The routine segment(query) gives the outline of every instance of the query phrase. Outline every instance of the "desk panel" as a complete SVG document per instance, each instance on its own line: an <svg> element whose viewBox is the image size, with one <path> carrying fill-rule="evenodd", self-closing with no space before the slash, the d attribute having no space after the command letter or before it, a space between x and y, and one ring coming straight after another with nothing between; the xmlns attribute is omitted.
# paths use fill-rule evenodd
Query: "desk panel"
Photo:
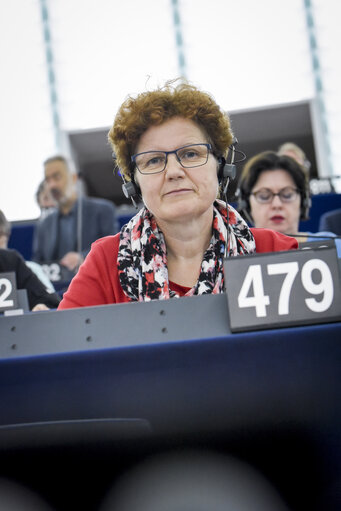
<svg viewBox="0 0 341 511"><path fill-rule="evenodd" d="M81 508L94 510L87 503L98 498L100 484L114 475L107 469L120 471L128 459L133 463L142 456L170 448L214 448L247 460L266 474L290 504L290 509L332 510L337 498L334 493L329 507L330 486L341 477L341 323L233 334L229 333L223 299L212 296L150 304L133 304L67 311L30 314L21 317L1 319L2 347L0 363L0 448L2 455L2 472L21 470L20 477L25 480L35 474L23 469L37 453L56 479L56 488L40 471L36 473L36 484L49 488L53 498L59 498L61 484L67 488L71 470L80 474L79 490L88 481ZM90 471L94 464L98 469L95 475Z"/></svg>
<svg viewBox="0 0 341 511"><path fill-rule="evenodd" d="M282 420L319 425L331 424L340 418L341 381L340 376L341 348L341 324L322 325L253 333L228 335L224 337L118 347L79 352L4 359L0 361L0 390L1 394L0 425L47 421L114 418L141 418L149 421L155 433L172 433L189 431L193 428L237 428L269 421L275 423Z"/></svg>
<svg viewBox="0 0 341 511"><path fill-rule="evenodd" d="M224 336L230 332L228 319L226 294L209 295L169 300L138 303L137 302L57 311L40 312L8 317L0 317L0 358L14 358L46 354L97 350L102 348L155 344L171 341Z"/></svg>

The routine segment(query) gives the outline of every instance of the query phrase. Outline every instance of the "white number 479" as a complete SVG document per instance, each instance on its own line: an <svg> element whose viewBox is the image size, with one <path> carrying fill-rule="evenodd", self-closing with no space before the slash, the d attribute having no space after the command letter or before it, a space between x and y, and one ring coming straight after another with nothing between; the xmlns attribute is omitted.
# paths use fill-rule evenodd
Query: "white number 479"
<svg viewBox="0 0 341 511"><path fill-rule="evenodd" d="M306 305L312 312L324 312L331 306L334 295L333 279L328 265L320 259L310 259L302 266L301 275L301 279L304 289L311 295L323 295L319 301L311 297L305 298ZM238 304L239 308L244 308L255 307L256 317L266 317L267 313L266 308L270 303L270 297L264 293L264 290L261 265L257 264L249 267L238 296ZM286 262L288 263L269 264L266 266L268 275L276 275L285 274L282 284L278 301L278 315L289 315L289 305L292 286L299 271L299 267L298 262ZM312 274L315 269L320 273L319 283L315 283L312 278Z"/></svg>

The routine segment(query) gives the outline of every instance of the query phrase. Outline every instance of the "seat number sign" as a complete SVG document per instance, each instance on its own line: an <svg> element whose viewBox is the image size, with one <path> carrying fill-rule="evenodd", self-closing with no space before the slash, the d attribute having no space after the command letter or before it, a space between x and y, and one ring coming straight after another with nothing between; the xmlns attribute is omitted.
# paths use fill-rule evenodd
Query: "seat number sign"
<svg viewBox="0 0 341 511"><path fill-rule="evenodd" d="M335 247L328 247L316 249L248 255L226 259L224 264L225 280L231 331L236 331L263 329L294 325L341 321L341 297L339 267Z"/></svg>
<svg viewBox="0 0 341 511"><path fill-rule="evenodd" d="M70 281L75 274L75 272L67 269L65 266L60 265L58 261L52 261L41 265L42 269L51 282Z"/></svg>
<svg viewBox="0 0 341 511"><path fill-rule="evenodd" d="M0 274L0 312L11 309L16 309L18 304L18 300L16 283L16 279L15 272L5 272Z"/></svg>

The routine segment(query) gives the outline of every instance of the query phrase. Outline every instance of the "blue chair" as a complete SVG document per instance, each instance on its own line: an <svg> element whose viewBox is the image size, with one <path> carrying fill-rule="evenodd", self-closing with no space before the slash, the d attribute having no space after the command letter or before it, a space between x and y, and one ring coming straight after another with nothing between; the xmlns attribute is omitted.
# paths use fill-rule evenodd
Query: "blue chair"
<svg viewBox="0 0 341 511"><path fill-rule="evenodd" d="M27 221L11 222L11 233L8 244L8 248L14 249L18 251L27 261L32 260L33 242L34 233L36 222L35 220L31 220Z"/></svg>
<svg viewBox="0 0 341 511"><path fill-rule="evenodd" d="M320 219L319 226L319 231L329 231L334 233L337 235L341 236L341 208L335 210L329 211L323 214Z"/></svg>
<svg viewBox="0 0 341 511"><path fill-rule="evenodd" d="M302 232L318 232L321 230L327 230L320 228L320 219L323 214L330 211L341 207L341 194L335 193L330 193L326 194L312 195L312 204L309 213L309 220L301 221L298 229ZM326 229L333 232L335 232L330 229Z"/></svg>

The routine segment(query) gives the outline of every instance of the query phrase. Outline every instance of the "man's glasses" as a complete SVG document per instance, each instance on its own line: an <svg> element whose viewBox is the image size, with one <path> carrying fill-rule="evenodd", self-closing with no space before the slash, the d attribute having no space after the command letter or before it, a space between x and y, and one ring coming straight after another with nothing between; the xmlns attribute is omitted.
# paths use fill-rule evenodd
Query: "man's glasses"
<svg viewBox="0 0 341 511"><path fill-rule="evenodd" d="M296 199L299 194L299 190L295 188L290 187L286 187L282 189L277 193L275 193L271 190L267 188L263 188L255 192L253 192L249 195L253 195L258 203L263 204L267 204L272 202L275 196L278 196L283 203L288 203L292 202Z"/></svg>
<svg viewBox="0 0 341 511"><path fill-rule="evenodd" d="M167 165L168 155L174 154L181 165L186 168L198 167L207 164L209 153L212 152L212 148L211 144L205 143L195 144L184 146L172 151L149 151L136 154L131 157L131 161L136 165L136 167L141 174L154 174L163 172Z"/></svg>

